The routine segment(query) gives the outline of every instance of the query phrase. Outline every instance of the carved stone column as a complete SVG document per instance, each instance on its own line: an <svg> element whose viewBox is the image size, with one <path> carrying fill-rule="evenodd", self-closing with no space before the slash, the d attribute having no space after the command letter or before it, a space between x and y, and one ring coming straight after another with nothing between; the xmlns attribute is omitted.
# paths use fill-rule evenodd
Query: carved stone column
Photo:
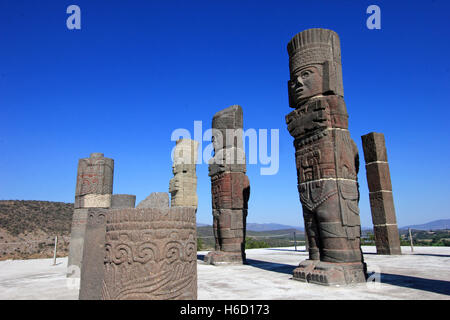
<svg viewBox="0 0 450 320"><path fill-rule="evenodd" d="M248 208L247 204L250 196L250 184L246 173L245 154L243 148L243 112L240 106L235 105L214 114L212 126L213 130L212 136L215 153L209 164L209 175L211 179L211 184L213 219L213 227L215 239L215 251L208 253L205 257L205 262L212 264L223 264L232 263L241 264L245 262L245 248L246 220Z"/></svg>
<svg viewBox="0 0 450 320"><path fill-rule="evenodd" d="M92 153L89 158L79 160L76 186L74 212L72 220L71 237L69 249L68 266L67 277L80 277L81 272L84 242L88 212L87 208L109 208L111 205L111 201L113 186L114 160L107 158L101 153Z"/></svg>
<svg viewBox="0 0 450 320"><path fill-rule="evenodd" d="M345 284L356 282L364 282L366 278L366 270L360 245L361 232L358 203L359 197L357 177L359 161L357 148L348 131L348 116L343 96L341 57L339 37L334 31L323 29L309 29L294 36L288 45L290 76L288 83L289 103L294 110L286 116L289 133L294 137L299 196L303 209L306 234L309 246L309 259L302 262L294 271L293 279L326 285Z"/></svg>

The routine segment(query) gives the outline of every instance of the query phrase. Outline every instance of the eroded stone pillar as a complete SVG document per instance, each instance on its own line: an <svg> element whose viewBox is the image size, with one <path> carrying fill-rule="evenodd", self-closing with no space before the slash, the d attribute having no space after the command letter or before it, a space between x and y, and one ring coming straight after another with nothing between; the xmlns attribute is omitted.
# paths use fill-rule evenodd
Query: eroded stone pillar
<svg viewBox="0 0 450 320"><path fill-rule="evenodd" d="M196 209L192 207L173 207L169 208L122 209L109 210L107 217L106 232L106 255L104 267L104 280L102 286L102 299L109 300L142 300L197 299L197 272Z"/></svg>
<svg viewBox="0 0 450 320"><path fill-rule="evenodd" d="M69 249L68 266L67 277L80 277L81 272L85 233L88 216L88 208L109 208L111 205L111 201L113 186L114 160L109 158L105 158L102 153L91 153L90 158L80 159L78 165L77 179L75 197L74 212L72 220L71 237Z"/></svg>
<svg viewBox="0 0 450 320"><path fill-rule="evenodd" d="M393 199L392 188L385 144L384 134L372 132L362 137L363 148L366 165L366 173L369 191L369 194L377 253L387 255L397 255L401 254L400 240L399 235Z"/></svg>
<svg viewBox="0 0 450 320"><path fill-rule="evenodd" d="M198 156L198 141L187 139L179 139L176 143L172 168L174 176L169 183L169 191L171 195L171 207L192 207L197 208L198 203L198 199L196 191L197 187L196 164Z"/></svg>
<svg viewBox="0 0 450 320"><path fill-rule="evenodd" d="M215 239L215 251L209 252L205 257L205 262L212 264L219 264L234 263L241 264L245 262L245 245L246 221L250 191L250 184L246 173L245 154L243 148L243 112L241 106L235 105L215 113L212 123L212 140L214 147L214 156L209 163L209 175L211 179L211 184L213 219L213 227Z"/></svg>
<svg viewBox="0 0 450 320"><path fill-rule="evenodd" d="M290 78L288 82L289 104L294 110L285 117L289 132L294 138L299 195L303 210L306 234L309 246L309 259L302 262L293 272L293 279L326 285L345 284L356 282L364 282L366 278L366 270L360 245L361 230L358 204L359 196L357 177L359 161L357 148L348 131L348 116L343 96L341 57L339 37L334 31L323 29L309 29L294 36L287 46L289 56Z"/></svg>

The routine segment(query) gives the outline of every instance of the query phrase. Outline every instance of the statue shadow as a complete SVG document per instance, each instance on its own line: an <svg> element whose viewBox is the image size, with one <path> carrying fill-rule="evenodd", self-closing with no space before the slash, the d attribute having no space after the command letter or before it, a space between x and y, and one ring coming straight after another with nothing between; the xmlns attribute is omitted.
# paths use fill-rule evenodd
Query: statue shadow
<svg viewBox="0 0 450 320"><path fill-rule="evenodd" d="M381 283L404 287L409 288L437 293L439 294L450 295L450 281L427 279L410 276L393 274L385 273L381 273Z"/></svg>
<svg viewBox="0 0 450 320"><path fill-rule="evenodd" d="M295 266L284 264L265 261L250 259L247 258L245 264L248 265L268 271L270 271L287 274L292 275L293 271L297 266Z"/></svg>

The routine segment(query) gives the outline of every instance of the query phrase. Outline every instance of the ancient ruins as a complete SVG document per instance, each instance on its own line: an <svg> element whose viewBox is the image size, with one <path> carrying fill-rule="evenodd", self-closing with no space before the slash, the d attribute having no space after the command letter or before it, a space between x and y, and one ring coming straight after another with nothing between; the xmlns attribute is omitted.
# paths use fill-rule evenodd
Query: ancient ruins
<svg viewBox="0 0 450 320"><path fill-rule="evenodd" d="M88 208L110 208L113 188L114 160L109 158L105 158L102 153L91 153L90 158L80 159L78 165L74 211L72 222L71 236L68 261L68 277L80 277L80 272L82 264L83 251L86 227L88 216Z"/></svg>
<svg viewBox="0 0 450 320"><path fill-rule="evenodd" d="M132 195L112 195L112 182L108 202L101 202L104 207L85 207L86 217L83 230L83 239L79 299L86 300L147 299L151 300L170 299L197 299L197 274L196 209L197 201L195 189L192 185L186 193L185 202L189 204L169 207L168 193L159 192L153 193L135 207L136 196ZM195 177L195 163L192 172L189 172L189 178ZM180 140L180 145L186 150L186 145ZM198 146L190 141L189 146ZM196 186L196 181L188 180ZM78 181L85 176L79 175ZM96 161L97 166L102 162ZM77 229L75 235L80 234ZM189 182L181 185L186 186Z"/></svg>
<svg viewBox="0 0 450 320"><path fill-rule="evenodd" d="M391 181L384 136L382 133L377 133L373 132L363 136L362 137L363 148L366 165L366 173L369 191L369 195L372 217L374 228L375 242L378 254L393 255L400 255L401 253L399 233L397 224L393 198Z"/></svg>
<svg viewBox="0 0 450 320"><path fill-rule="evenodd" d="M208 253L205 257L205 262L212 264L234 263L241 264L245 262L245 244L247 205L250 194L250 185L246 173L245 154L243 148L243 112L240 106L234 105L215 114L212 123L212 140L214 147L214 156L209 163L209 175L211 179L211 184L213 219L213 226L215 241L215 251Z"/></svg>
<svg viewBox="0 0 450 320"><path fill-rule="evenodd" d="M359 162L357 148L348 131L348 116L343 96L341 57L339 36L333 31L324 29L310 29L296 34L288 44L290 78L288 82L289 104L294 110L285 117L289 132L294 138L294 142L299 194L302 207L309 247L309 259L304 261L294 270L293 279L326 285L346 284L366 281L366 269L360 245L361 230L358 204L359 196L357 177Z"/></svg>

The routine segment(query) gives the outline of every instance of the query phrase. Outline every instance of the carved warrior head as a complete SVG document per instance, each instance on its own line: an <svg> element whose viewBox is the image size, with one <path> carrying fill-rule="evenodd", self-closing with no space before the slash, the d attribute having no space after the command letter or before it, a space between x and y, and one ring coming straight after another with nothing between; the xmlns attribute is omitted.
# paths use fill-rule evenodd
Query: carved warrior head
<svg viewBox="0 0 450 320"><path fill-rule="evenodd" d="M287 48L289 56L290 78L288 82L289 98L290 107L295 108L302 104L312 97L323 94L331 94L343 96L342 70L341 63L340 43L338 35L334 31L325 29L309 29L295 35L288 44Z"/></svg>

